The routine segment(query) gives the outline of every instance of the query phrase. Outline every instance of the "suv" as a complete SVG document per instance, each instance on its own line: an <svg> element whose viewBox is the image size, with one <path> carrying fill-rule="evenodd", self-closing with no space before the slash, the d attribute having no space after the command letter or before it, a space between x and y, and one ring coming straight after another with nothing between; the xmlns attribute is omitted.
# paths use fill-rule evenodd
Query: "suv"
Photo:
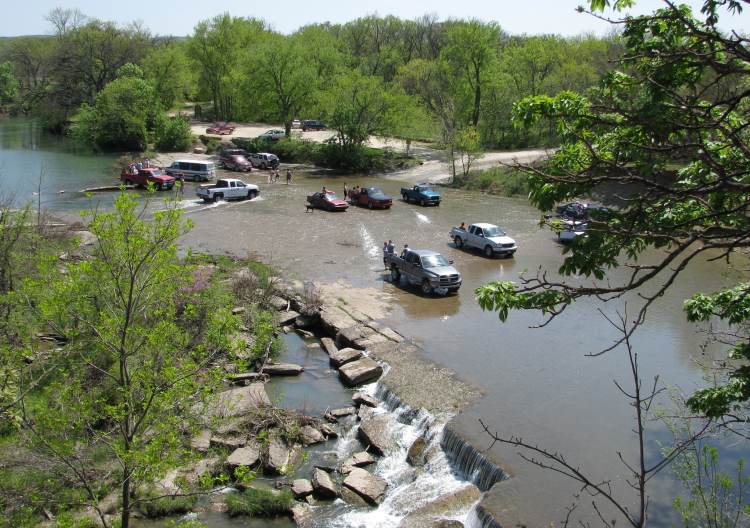
<svg viewBox="0 0 750 528"><path fill-rule="evenodd" d="M322 122L318 120L306 120L302 122L302 131L315 130L326 130L327 126Z"/></svg>
<svg viewBox="0 0 750 528"><path fill-rule="evenodd" d="M249 153L243 149L229 148L221 151L219 155L219 164L227 169L237 171L250 171L252 164L247 158Z"/></svg>
<svg viewBox="0 0 750 528"><path fill-rule="evenodd" d="M277 141L280 139L284 138L286 134L284 130L277 129L273 129L265 132L256 138L268 141Z"/></svg>
<svg viewBox="0 0 750 528"><path fill-rule="evenodd" d="M269 153L251 153L247 157L254 168L269 169L276 169L279 165L279 159L276 155Z"/></svg>

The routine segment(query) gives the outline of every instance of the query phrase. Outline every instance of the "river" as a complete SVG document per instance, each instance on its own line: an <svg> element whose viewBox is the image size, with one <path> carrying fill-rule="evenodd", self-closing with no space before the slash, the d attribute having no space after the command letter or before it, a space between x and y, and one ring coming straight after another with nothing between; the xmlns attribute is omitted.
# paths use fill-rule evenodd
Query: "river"
<svg viewBox="0 0 750 528"><path fill-rule="evenodd" d="M255 257L274 265L294 277L324 281L344 280L355 286L376 287L392 308L384 322L422 345L431 359L455 371L461 378L485 392L480 401L453 421L453 429L481 450L490 442L477 423L480 417L504 435L514 435L565 454L567 459L592 472L595 478L612 478L618 496L629 496L624 480L628 475L617 456L633 457L632 411L612 381L627 383L627 357L619 349L596 358L585 357L608 346L617 334L597 311L598 307L612 314L615 308L584 299L544 328L529 328L543 321L534 313L515 313L502 325L495 314L481 311L474 299L474 289L490 280L511 280L541 268L554 272L564 259L552 233L537 228L540 214L523 199L492 196L449 189L442 190L444 201L438 208L422 208L396 200L401 182L368 177L296 174L292 185L266 183L264 173L254 172L243 178L261 187L260 199L206 207L194 200L189 183L182 206L195 225L183 242L197 250ZM88 186L110 184L112 156L83 155L63 140L51 140L40 134L31 121L0 120L0 165L4 185L21 198L32 198L40 168L44 167L43 204L60 214L86 206L90 199L72 191ZM634 337L646 381L658 373L662 382L688 393L703 384L702 372L695 362L713 351L700 348L705 336L684 320L681 301L697 287L708 293L738 278L725 263L704 260L693 263L667 294L652 307L648 321ZM577 488L562 478L525 463L514 450L495 447L487 454L512 477L495 486L485 502L501 523L509 527L520 521L534 527L561 520ZM465 279L459 294L443 298L424 297L412 289L391 284L381 264L381 245L390 238L398 245L439 250L453 261ZM323 186L340 191L344 185L378 185L395 198L392 210L374 211L352 207L346 213L305 212L305 196ZM520 247L514 259L489 259L454 247L447 234L451 227L461 222L492 222L503 227ZM676 517L669 503L676 488L667 472L652 487L652 526L669 526ZM624 278L624 269L614 269L609 276L612 281ZM667 438L657 424L652 424L660 441ZM649 445L652 456L659 450L655 439ZM94 198L110 204L111 194ZM289 399L300 398L290 391Z"/></svg>

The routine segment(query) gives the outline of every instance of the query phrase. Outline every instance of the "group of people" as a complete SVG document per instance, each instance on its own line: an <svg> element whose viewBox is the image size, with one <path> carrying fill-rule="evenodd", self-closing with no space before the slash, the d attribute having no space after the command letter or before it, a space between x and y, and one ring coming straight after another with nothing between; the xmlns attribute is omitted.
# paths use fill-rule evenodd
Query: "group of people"
<svg viewBox="0 0 750 528"><path fill-rule="evenodd" d="M361 189L359 185L355 186L351 190L345 182L344 184L344 195L345 199L349 199L353 198L361 192Z"/></svg>
<svg viewBox="0 0 750 528"><path fill-rule="evenodd" d="M280 177L279 171L280 170L276 169L272 171L269 171L268 176L268 183L270 184L279 181ZM292 180L292 174L290 169L287 169L286 174L286 183L287 185L291 184Z"/></svg>
<svg viewBox="0 0 750 528"><path fill-rule="evenodd" d="M387 264L388 255L392 255L395 254L395 247L392 240L389 240L383 244L383 258L384 266L387 270L388 265ZM408 244L405 244L403 249L399 256L404 259L410 251Z"/></svg>
<svg viewBox="0 0 750 528"><path fill-rule="evenodd" d="M143 161L139 161L128 164L128 172L132 174L137 174L142 169L151 167L151 163L149 158L145 158Z"/></svg>

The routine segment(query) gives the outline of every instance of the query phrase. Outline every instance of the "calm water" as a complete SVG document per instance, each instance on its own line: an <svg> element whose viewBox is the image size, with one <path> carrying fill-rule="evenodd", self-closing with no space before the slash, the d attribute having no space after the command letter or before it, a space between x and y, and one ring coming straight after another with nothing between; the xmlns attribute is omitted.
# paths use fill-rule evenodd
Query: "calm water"
<svg viewBox="0 0 750 528"><path fill-rule="evenodd" d="M265 183L264 174L253 172L244 180L261 185L260 199L207 207L194 201L188 191L183 206L196 225L183 241L195 249L259 257L298 278L328 281L343 279L357 286L375 287L393 306L386 322L423 345L432 359L458 372L463 379L485 390L486 396L458 419L458 429L479 447L489 443L476 422L481 417L504 435L516 435L564 453L596 476L613 478L619 495L627 496L626 471L617 460L618 450L627 457L633 454L631 409L612 383L613 378L628 383L624 352L616 350L596 359L584 356L605 348L617 335L595 309L614 312L615 306L601 306L592 301L582 301L545 328L529 329L541 321L534 313L514 313L504 325L491 313L483 313L474 301L474 289L490 280L512 279L540 268L555 271L564 258L551 232L538 230L539 213L523 200L446 190L440 208L421 208L395 200L391 211L350 208L346 213L304 212L305 196L324 185L334 189L356 185L378 185L397 198L399 182L352 177L330 178L296 175L293 186ZM694 362L701 357L702 334L684 320L681 301L697 287L709 293L736 278L725 263L702 260L692 264L667 295L652 308L649 321L634 339L646 380L658 373L664 383L679 386L686 394L702 384L702 373ZM68 211L86 205L86 198L56 191L110 183L112 157L80 155L64 141L42 140L29 122L0 120L0 168L20 197L33 191L40 167L46 167L44 202L52 209ZM514 450L494 448L490 455L514 477L496 486L488 499L507 526L519 519L535 527L560 520L576 489L562 479L524 463ZM464 285L458 295L442 298L424 298L415 291L390 284L382 268L379 249L387 238L397 244L442 251L464 275ZM460 221L497 223L516 239L520 248L513 260L493 260L454 248L446 233ZM668 504L675 487L666 474L655 485L652 498L653 526L668 526L673 516ZM326 402L304 390L306 383L289 387L280 395L290 404L316 410ZM310 371L326 382L325 366ZM613 270L611 280L622 279L625 270ZM735 451L747 454L744 444Z"/></svg>

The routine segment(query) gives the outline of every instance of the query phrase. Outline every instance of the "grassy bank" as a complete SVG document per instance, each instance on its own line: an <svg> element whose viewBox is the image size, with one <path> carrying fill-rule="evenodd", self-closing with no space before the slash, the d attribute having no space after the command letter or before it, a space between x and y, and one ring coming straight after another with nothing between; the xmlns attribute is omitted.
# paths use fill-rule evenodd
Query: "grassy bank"
<svg viewBox="0 0 750 528"><path fill-rule="evenodd" d="M484 193L508 196L527 196L529 191L528 175L512 168L500 167L494 167L484 170L470 171L468 175L464 176L460 175L456 176L451 186L455 188L485 192Z"/></svg>
<svg viewBox="0 0 750 528"><path fill-rule="evenodd" d="M349 148L343 148L337 144L319 143L306 140L283 139L275 142L269 142L264 140L236 138L231 141L240 148L253 152L269 152L277 155L282 162L311 164L319 167L363 173L374 172L388 172L405 169L421 163L418 159L389 149L382 149L362 146Z"/></svg>

